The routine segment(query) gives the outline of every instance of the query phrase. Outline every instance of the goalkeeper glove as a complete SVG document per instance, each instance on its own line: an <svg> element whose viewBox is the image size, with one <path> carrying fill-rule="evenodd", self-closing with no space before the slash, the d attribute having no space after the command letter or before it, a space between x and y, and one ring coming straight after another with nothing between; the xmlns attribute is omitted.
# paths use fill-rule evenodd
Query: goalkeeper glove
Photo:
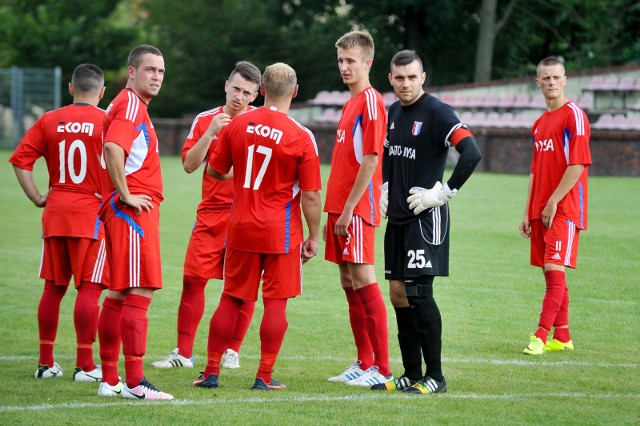
<svg viewBox="0 0 640 426"><path fill-rule="evenodd" d="M380 186L381 191L381 195L379 204L380 212L382 217L385 218L387 217L388 201L388 182L385 182L384 184Z"/></svg>
<svg viewBox="0 0 640 426"><path fill-rule="evenodd" d="M409 192L411 194L407 199L410 208L416 216L425 210L435 207L441 206L450 200L457 193L456 189L451 190L445 182L444 187L438 180L432 189L427 189L420 187L412 187Z"/></svg>

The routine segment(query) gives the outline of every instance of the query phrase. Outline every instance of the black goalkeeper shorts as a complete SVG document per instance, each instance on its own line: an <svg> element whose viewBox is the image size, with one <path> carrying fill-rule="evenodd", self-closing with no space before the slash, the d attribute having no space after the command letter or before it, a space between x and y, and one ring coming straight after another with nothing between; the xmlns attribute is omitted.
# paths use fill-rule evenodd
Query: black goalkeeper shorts
<svg viewBox="0 0 640 426"><path fill-rule="evenodd" d="M449 235L450 221L448 203L430 210L415 221L405 225L395 225L388 223L386 228L384 244L385 266L385 279L390 280L403 280L407 278L426 275L437 276L449 276Z"/></svg>

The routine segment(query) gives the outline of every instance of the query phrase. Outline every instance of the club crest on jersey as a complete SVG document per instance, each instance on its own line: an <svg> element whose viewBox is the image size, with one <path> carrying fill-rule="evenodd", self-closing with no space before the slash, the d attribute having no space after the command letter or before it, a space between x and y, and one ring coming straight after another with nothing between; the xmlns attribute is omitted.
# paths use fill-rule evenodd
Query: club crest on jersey
<svg viewBox="0 0 640 426"><path fill-rule="evenodd" d="M422 127L422 124L424 123L415 121L414 122L412 130L412 134L415 136L419 135Z"/></svg>

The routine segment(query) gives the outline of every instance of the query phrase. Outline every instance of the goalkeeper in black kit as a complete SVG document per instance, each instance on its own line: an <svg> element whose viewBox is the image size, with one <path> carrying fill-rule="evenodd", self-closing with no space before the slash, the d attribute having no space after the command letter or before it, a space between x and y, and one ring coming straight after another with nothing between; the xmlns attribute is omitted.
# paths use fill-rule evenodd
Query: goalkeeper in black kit
<svg viewBox="0 0 640 426"><path fill-rule="evenodd" d="M383 159L383 184L380 205L382 215L388 218L384 241L385 277L390 282L390 298L396 314L399 342L404 370L402 377L371 387L375 389L420 394L446 392L447 385L442 372L441 353L442 320L438 306L433 296L434 276L449 276L449 238L450 220L448 204L471 175L482 156L469 129L461 123L450 106L425 92L423 87L426 77L421 60L414 51L402 50L392 58L389 80L399 100L389 108L388 126ZM447 182L443 181L448 149L453 146L460 155L452 174ZM423 359L427 367L423 375Z"/></svg>

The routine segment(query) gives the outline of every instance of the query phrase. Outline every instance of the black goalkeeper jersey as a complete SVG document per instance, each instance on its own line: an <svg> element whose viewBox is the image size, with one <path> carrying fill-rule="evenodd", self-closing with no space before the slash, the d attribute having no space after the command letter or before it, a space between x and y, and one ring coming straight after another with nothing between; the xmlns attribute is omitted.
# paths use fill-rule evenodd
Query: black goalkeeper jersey
<svg viewBox="0 0 640 426"><path fill-rule="evenodd" d="M390 107L388 116L387 139L384 146L383 167L384 180L388 181L389 189L388 222L397 225L403 225L413 221L417 218L409 208L407 201L410 188L417 186L429 189L438 181L442 182L448 154L448 148L452 145L449 138L453 131L462 126L451 107L425 92L413 105L402 106L398 100ZM426 211L420 215L427 215Z"/></svg>

